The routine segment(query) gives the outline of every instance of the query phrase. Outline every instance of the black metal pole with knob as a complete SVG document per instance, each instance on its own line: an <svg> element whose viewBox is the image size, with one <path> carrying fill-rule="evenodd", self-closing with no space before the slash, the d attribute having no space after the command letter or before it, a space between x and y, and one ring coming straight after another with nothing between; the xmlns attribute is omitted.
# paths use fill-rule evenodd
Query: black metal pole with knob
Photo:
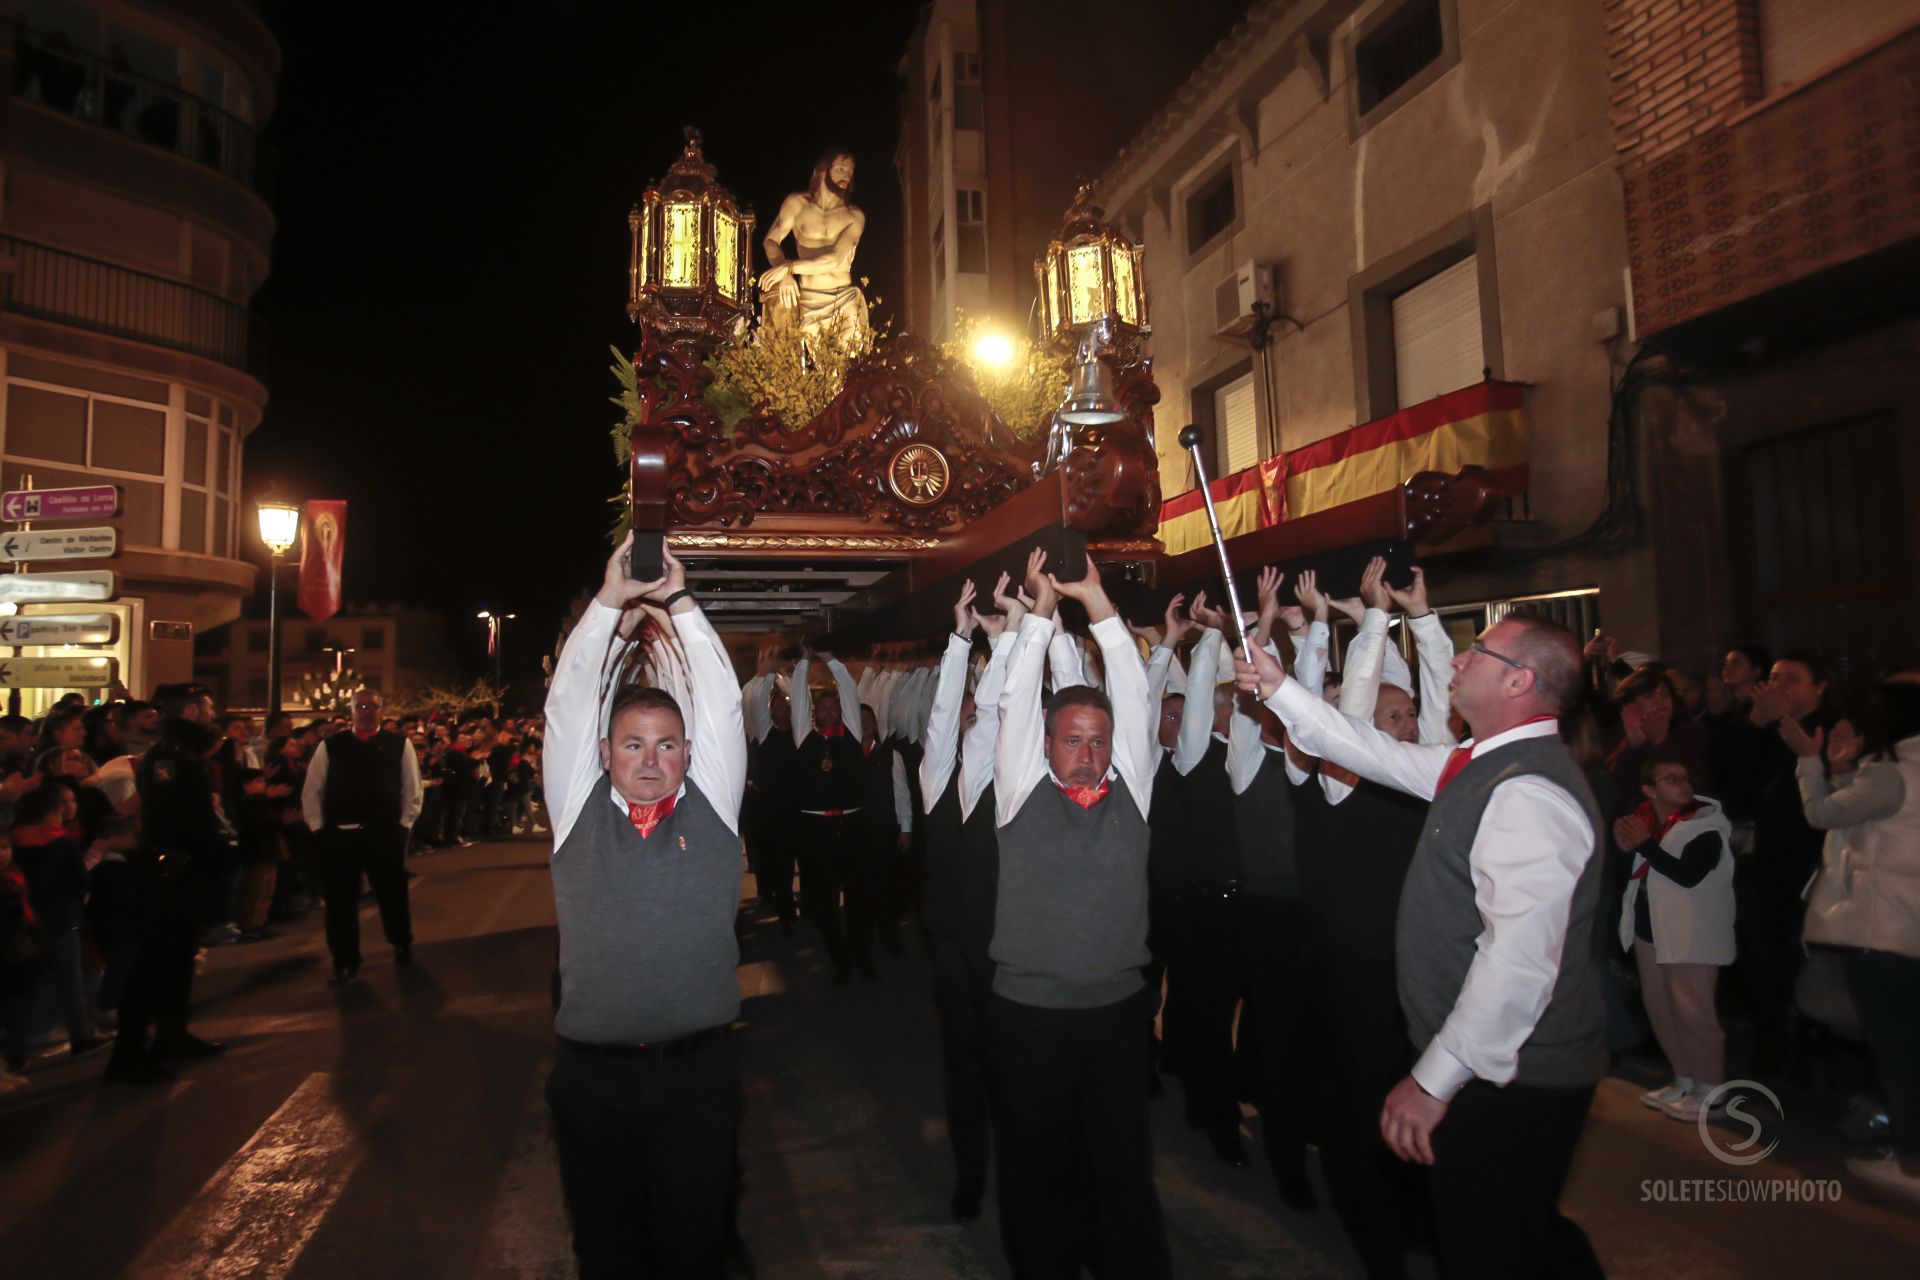
<svg viewBox="0 0 1920 1280"><path fill-rule="evenodd" d="M1196 425L1190 424L1181 430L1178 438L1180 445L1188 451L1193 462L1211 533L1222 571L1228 605L1239 637L1244 659L1249 663L1254 662L1251 635L1246 626L1237 595L1232 568L1210 490L1206 466L1201 451L1203 433Z"/></svg>

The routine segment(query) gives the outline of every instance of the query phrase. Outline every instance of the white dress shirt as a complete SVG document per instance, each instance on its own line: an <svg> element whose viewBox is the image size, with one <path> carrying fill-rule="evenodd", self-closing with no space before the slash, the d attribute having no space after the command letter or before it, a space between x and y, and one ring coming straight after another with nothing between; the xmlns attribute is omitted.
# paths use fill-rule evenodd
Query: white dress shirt
<svg viewBox="0 0 1920 1280"><path fill-rule="evenodd" d="M555 850L559 849L606 770L598 751L607 734L607 714L618 688L619 645L611 644L621 613L595 600L591 602L566 641L556 666L545 707L543 776ZM674 694L687 728L687 779L695 785L729 829L736 833L746 776L747 752L741 693L728 652L701 610L671 614L676 642L673 653L656 653L657 658L677 674L683 661L682 692ZM614 789L611 801L625 813L628 804ZM685 795L684 781L675 798Z"/></svg>
<svg viewBox="0 0 1920 1280"><path fill-rule="evenodd" d="M1581 805L1567 791L1535 774L1506 780L1493 789L1468 856L1484 930L1453 1009L1412 1070L1413 1079L1430 1095L1446 1101L1473 1077L1503 1086L1515 1077L1518 1050L1531 1035L1551 997L1561 963L1575 886L1594 850L1595 833ZM1430 801L1451 752L1447 745L1405 744L1341 713L1290 679L1267 702L1302 749L1382 784ZM1556 721L1526 723L1469 745L1475 757L1509 742L1558 735Z"/></svg>
<svg viewBox="0 0 1920 1280"><path fill-rule="evenodd" d="M324 792L328 771L327 741L322 740L310 758L302 794L303 817L309 829L317 833L324 828ZM400 826L410 829L418 816L424 801L417 758L411 741L402 737ZM339 830L357 830L361 824L339 824ZM342 733L351 733L352 729L344 729Z"/></svg>
<svg viewBox="0 0 1920 1280"><path fill-rule="evenodd" d="M1453 746L1456 741L1448 725L1453 644L1436 614L1430 613L1408 621L1416 640L1421 676L1421 697L1418 715L1419 741L1425 744ZM1386 612L1369 607L1347 652L1338 705L1342 714L1369 725L1372 721L1389 649ZM1321 771L1320 783L1329 803L1340 804L1352 793L1352 786Z"/></svg>
<svg viewBox="0 0 1920 1280"><path fill-rule="evenodd" d="M1085 659L1076 637L1062 629L1056 631L1048 645L1048 666L1054 691L1093 683L1088 675Z"/></svg>
<svg viewBox="0 0 1920 1280"><path fill-rule="evenodd" d="M923 741L920 775L923 808L930 814L959 766L959 801L963 820L968 817L991 780L998 721L998 700L1003 687L1007 661L1018 640L1018 629L1009 627L991 642L990 657L975 690L975 724L962 735L960 718L971 654L970 642L952 634L932 686L932 701Z"/></svg>
<svg viewBox="0 0 1920 1280"><path fill-rule="evenodd" d="M815 731L812 721L812 694L808 685L809 659L803 657L796 665L791 682L791 727L796 746L802 745L809 734ZM853 678L847 667L838 658L828 659L827 665L839 697L843 722L853 724L856 738L860 715L860 697Z"/></svg>
<svg viewBox="0 0 1920 1280"><path fill-rule="evenodd" d="M1190 774L1204 756L1213 737L1214 699L1225 646L1224 637L1218 629L1209 627L1204 630L1191 651L1185 709L1173 754L1174 768L1183 777Z"/></svg>
<svg viewBox="0 0 1920 1280"><path fill-rule="evenodd" d="M1000 716L994 760L996 827L1003 827L1016 816L1036 786L1053 777L1046 756L1041 686L1048 646L1057 625L1056 620L1031 614L1022 620L1019 646L1010 659L1006 684L999 701ZM1146 673L1130 633L1117 616L1094 623L1091 630L1100 647L1112 692L1108 695L1113 706L1112 754L1108 777L1121 777L1144 818L1149 811L1155 754L1155 709L1148 703Z"/></svg>
<svg viewBox="0 0 1920 1280"><path fill-rule="evenodd" d="M1317 697L1323 693L1330 641L1330 629L1326 621L1315 620L1301 633L1290 633L1289 637L1294 645L1294 672L1292 678L1302 684Z"/></svg>

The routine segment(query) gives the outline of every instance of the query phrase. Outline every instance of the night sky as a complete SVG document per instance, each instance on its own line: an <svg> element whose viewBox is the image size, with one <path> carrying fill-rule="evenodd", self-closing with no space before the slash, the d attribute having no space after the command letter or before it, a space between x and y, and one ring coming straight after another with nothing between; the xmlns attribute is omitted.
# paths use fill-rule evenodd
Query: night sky
<svg viewBox="0 0 1920 1280"><path fill-rule="evenodd" d="M870 216L856 265L882 299L875 319L887 318L900 291L899 192L892 162L900 108L896 69L919 6L905 1L834 4L832 20L747 6L549 0L501 8L385 5L378 19L305 0L269 0L264 11L284 51L277 109L266 135L277 152L271 200L279 223L270 277L255 302L270 328L269 405L245 452L249 496L347 499L347 600L435 607L463 619L482 608L520 614L507 651L516 668L548 649L569 598L597 580L620 474L610 450L609 345L634 346L624 312L629 208L679 153L682 125L698 124L721 182L759 214L755 248L782 195L802 188L821 150L844 145L858 158L854 199ZM474 667L484 661L484 623L471 623Z"/></svg>

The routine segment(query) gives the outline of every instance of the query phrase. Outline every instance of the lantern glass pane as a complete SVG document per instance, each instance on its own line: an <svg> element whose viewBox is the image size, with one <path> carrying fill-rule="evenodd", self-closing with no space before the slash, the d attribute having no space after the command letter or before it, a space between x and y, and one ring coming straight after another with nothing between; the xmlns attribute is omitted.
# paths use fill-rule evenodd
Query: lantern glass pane
<svg viewBox="0 0 1920 1280"><path fill-rule="evenodd" d="M1102 261L1103 246L1098 243L1077 246L1068 251L1069 322L1074 325L1092 323L1106 314Z"/></svg>
<svg viewBox="0 0 1920 1280"><path fill-rule="evenodd" d="M1045 270L1046 284L1043 297L1045 310L1045 325L1048 332L1056 330L1062 323L1063 318L1060 311L1060 288L1059 271L1061 255L1053 252L1048 253Z"/></svg>
<svg viewBox="0 0 1920 1280"><path fill-rule="evenodd" d="M1141 323L1137 301L1137 288L1134 257L1128 246L1120 246L1112 255L1116 309L1122 323L1137 326Z"/></svg>
<svg viewBox="0 0 1920 1280"><path fill-rule="evenodd" d="M695 203L668 203L665 207L662 284L665 288L680 289L698 288L700 282L700 206Z"/></svg>
<svg viewBox="0 0 1920 1280"><path fill-rule="evenodd" d="M652 246L655 210L656 206L650 203L644 206L639 232L639 264L638 283L642 287L658 283L658 275L652 264Z"/></svg>
<svg viewBox="0 0 1920 1280"><path fill-rule="evenodd" d="M738 264L740 238L738 221L724 211L716 210L714 224L714 246L715 280L719 292L729 300L737 303L740 299L739 271Z"/></svg>

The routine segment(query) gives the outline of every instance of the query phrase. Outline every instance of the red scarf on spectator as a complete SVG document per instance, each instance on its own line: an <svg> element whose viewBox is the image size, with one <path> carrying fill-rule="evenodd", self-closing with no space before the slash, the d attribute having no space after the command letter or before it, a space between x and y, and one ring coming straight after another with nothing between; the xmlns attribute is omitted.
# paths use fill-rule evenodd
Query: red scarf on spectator
<svg viewBox="0 0 1920 1280"><path fill-rule="evenodd" d="M1110 791L1110 782L1104 778L1097 787L1076 787L1063 784L1056 784L1066 797L1084 810L1089 810L1106 797Z"/></svg>
<svg viewBox="0 0 1920 1280"><path fill-rule="evenodd" d="M1676 811L1663 821L1657 818L1652 800L1642 801L1634 813L1648 828L1656 842L1662 841L1676 825L1697 813L1704 807L1700 801L1696 800ZM1640 866L1633 872L1630 878L1641 879L1647 876L1651 868L1651 863L1642 861Z"/></svg>
<svg viewBox="0 0 1920 1280"><path fill-rule="evenodd" d="M19 894L22 903L23 919L26 923L33 923L36 918L31 905L24 874L17 866L11 864L4 868L0 868L0 883L4 883L8 892Z"/></svg>

